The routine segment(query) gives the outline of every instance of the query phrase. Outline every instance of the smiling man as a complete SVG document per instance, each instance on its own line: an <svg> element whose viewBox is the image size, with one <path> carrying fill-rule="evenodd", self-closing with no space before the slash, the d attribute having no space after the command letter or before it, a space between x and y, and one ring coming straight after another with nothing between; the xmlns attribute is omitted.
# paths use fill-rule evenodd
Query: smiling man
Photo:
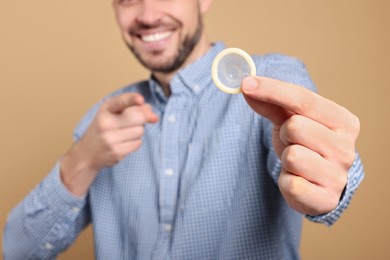
<svg viewBox="0 0 390 260"><path fill-rule="evenodd" d="M226 47L221 43L209 43L203 29L202 16L210 7L212 0L115 0L113 4L119 26L124 40L139 62L151 71L150 79L134 84L110 94L91 109L81 121L74 133L75 143L61 158L46 178L11 212L4 234L4 259L52 259L71 245L81 231L89 224L93 224L96 259L298 259L302 217L332 226L346 208L363 177L361 161L355 150L355 144L359 131L359 122L356 116L341 106L314 93L315 88L303 64L294 58L281 55L254 55L258 76L245 79L242 84L243 95L229 95L220 91L212 82L210 71L213 58Z"/></svg>
<svg viewBox="0 0 390 260"><path fill-rule="evenodd" d="M166 94L170 93L169 86L169 82L177 70L192 62L203 55L211 47L203 30L202 16L210 7L211 1L185 1L185 3L178 4L172 3L178 1L114 1L114 8L116 12L117 20L124 40L139 62L152 71L158 79Z"/></svg>

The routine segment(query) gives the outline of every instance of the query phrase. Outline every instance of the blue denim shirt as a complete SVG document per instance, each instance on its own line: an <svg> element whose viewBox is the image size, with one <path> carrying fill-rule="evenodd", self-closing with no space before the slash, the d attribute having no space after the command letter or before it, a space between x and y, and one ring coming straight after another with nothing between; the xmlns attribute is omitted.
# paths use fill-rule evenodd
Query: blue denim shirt
<svg viewBox="0 0 390 260"><path fill-rule="evenodd" d="M11 213L4 235L4 253L6 259L51 259L69 246L86 225L93 223L95 242L95 257L99 259L298 259L302 216L287 205L278 188L277 183L281 165L272 147L270 122L252 111L241 95L230 95L222 92L213 84L210 73L213 58L224 48L223 43L216 43L205 56L178 72L170 83L172 94L168 99L163 93L160 86L152 79L134 84L109 95L110 96L128 92L140 92L161 120L156 124L147 124L142 147L112 167L101 170L86 196L82 198L75 197L66 190L59 178L59 163L55 166L51 173ZM276 54L253 56L257 69L257 74L304 86L314 91L314 86L303 64L294 58ZM329 225L336 221L349 203L352 195L363 177L363 171L360 159L356 154L356 159L349 172L346 190L337 208L328 214L317 216L305 216L311 220ZM88 112L75 131L75 140L79 139L88 127L101 102Z"/></svg>

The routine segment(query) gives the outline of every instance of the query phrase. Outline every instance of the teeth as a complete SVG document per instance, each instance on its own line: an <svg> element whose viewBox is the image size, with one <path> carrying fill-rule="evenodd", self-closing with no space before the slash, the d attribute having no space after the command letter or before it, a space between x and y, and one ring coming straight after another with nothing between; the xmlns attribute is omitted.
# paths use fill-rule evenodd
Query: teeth
<svg viewBox="0 0 390 260"><path fill-rule="evenodd" d="M169 37L172 33L171 31L167 31L169 32L155 33L156 34L142 35L141 37L143 41L148 42L153 42L165 39Z"/></svg>

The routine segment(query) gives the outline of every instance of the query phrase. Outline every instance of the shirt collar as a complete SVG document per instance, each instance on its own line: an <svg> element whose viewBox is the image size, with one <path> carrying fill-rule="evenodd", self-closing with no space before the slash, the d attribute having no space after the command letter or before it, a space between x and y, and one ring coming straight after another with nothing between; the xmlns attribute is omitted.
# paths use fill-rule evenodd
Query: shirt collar
<svg viewBox="0 0 390 260"><path fill-rule="evenodd" d="M196 95L202 92L202 90L206 88L211 80L211 69L212 63L217 54L225 48L225 44L222 42L214 43L207 53L192 63L180 70L176 74L172 79L170 83L171 90L173 95L178 94L184 91L186 92L190 91L191 93ZM164 94L161 87L155 79L151 76L149 80L149 84L153 95L160 101L167 101L167 98Z"/></svg>

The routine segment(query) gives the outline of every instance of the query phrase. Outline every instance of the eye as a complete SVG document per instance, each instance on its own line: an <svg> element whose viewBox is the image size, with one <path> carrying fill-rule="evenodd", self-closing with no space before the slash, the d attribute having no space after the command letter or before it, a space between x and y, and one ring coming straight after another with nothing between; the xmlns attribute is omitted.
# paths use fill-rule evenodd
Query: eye
<svg viewBox="0 0 390 260"><path fill-rule="evenodd" d="M118 2L117 0L118 4L123 5L131 5L139 1L140 0L118 0Z"/></svg>

